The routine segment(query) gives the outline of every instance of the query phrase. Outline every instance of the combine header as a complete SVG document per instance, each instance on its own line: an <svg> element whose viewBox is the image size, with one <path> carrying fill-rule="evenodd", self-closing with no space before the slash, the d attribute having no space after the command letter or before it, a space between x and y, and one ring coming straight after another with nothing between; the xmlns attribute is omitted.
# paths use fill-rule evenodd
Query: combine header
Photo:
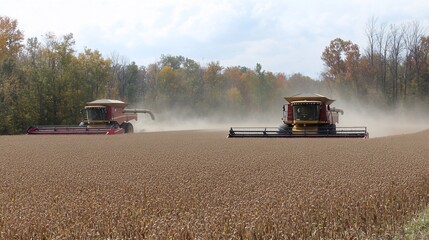
<svg viewBox="0 0 429 240"><path fill-rule="evenodd" d="M132 133L134 132L133 125L128 121L137 120L137 113L146 113L150 115L153 121L155 118L151 111L144 109L125 109L127 103L118 100L102 99L90 102L89 101L85 107L86 117L78 126L32 126L27 129L27 134L102 134L109 135L113 134Z"/></svg>
<svg viewBox="0 0 429 240"><path fill-rule="evenodd" d="M366 127L335 127L339 120L339 113L343 114L345 111L329 106L335 101L324 96L317 94L301 94L290 97L284 97L288 104L283 105L283 117L282 119L284 124L279 127L254 128L232 127L229 132L228 137L233 137L272 138L295 138L293 137L318 138L322 137L329 138L368 138L369 136Z"/></svg>

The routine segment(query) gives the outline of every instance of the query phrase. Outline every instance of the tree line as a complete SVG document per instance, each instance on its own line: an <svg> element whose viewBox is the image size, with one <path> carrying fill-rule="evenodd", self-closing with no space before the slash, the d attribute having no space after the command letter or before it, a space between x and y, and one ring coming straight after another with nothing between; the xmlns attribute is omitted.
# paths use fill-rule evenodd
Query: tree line
<svg viewBox="0 0 429 240"><path fill-rule="evenodd" d="M241 66L222 67L219 62L213 61L204 66L194 60L181 56L161 55L159 61L145 66L139 66L134 62L116 54L108 57L103 56L99 51L86 48L81 52L76 52L73 34L69 34L59 37L52 33L47 33L42 39L28 38L24 44L24 34L19 30L17 21L8 17L0 17L0 119L0 134L22 134L29 125L78 124L83 117L80 110L87 102L100 98L119 99L127 102L132 106L141 107L142 103L156 112L165 110L184 109L196 116L208 116L212 114L246 114L252 112L263 113L273 108L278 109L285 96L303 92L316 92L333 96L355 96L384 107L396 107L398 103L417 102L429 103L429 38L417 23L386 27L377 23L373 18L368 24L367 35L369 43L363 54L356 44L339 38L332 40L321 56L326 68L318 81L298 73L290 75L265 71L259 63L252 69Z"/></svg>
<svg viewBox="0 0 429 240"><path fill-rule="evenodd" d="M401 105L419 102L426 103L426 108L429 108L429 36L418 22L405 23L398 25L393 24L389 25L378 23L376 18L372 18L367 22L366 33L368 46L361 51L358 45L350 41L337 38L331 41L322 54L322 58L327 68L323 75L323 79L328 85L332 84L337 89L341 89L343 94L369 98L377 103L394 108Z"/></svg>

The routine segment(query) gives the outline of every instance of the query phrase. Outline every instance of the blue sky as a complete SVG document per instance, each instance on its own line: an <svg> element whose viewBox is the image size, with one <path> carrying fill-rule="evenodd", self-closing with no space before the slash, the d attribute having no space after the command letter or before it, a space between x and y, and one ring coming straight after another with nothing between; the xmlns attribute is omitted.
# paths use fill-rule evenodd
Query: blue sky
<svg viewBox="0 0 429 240"><path fill-rule="evenodd" d="M320 58L323 51L330 41L338 37L351 41L359 45L362 53L366 44L365 27L371 17L376 17L379 23L398 24L418 21L428 34L429 20L429 0L381 0L377 1L361 0L342 1L338 0L312 1L302 0L298 1L216 0L159 0L155 1L141 0L37 0L0 0L0 15L18 20L18 26L24 33L26 38L35 37L42 39L46 33L51 32L60 37L65 34L73 33L76 43L76 48L79 52L86 48L99 50L105 57L120 56L129 61L134 61L139 65L146 65L158 61L161 55L181 55L195 60L203 66L212 61L219 61L222 66L245 66L253 69L259 62L264 70L289 74L301 73L317 79L324 68L323 63Z"/></svg>

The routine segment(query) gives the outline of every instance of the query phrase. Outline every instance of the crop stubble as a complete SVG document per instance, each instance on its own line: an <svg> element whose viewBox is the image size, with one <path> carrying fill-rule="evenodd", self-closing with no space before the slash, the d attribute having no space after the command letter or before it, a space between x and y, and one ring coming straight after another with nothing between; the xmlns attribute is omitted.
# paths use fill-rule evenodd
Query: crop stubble
<svg viewBox="0 0 429 240"><path fill-rule="evenodd" d="M368 139L225 139L226 132L192 131L179 131L112 136L0 136L0 239L19 238L102 238L173 239L266 238L290 239L301 238L386 238L403 234L402 226L429 204L429 130L414 134Z"/></svg>

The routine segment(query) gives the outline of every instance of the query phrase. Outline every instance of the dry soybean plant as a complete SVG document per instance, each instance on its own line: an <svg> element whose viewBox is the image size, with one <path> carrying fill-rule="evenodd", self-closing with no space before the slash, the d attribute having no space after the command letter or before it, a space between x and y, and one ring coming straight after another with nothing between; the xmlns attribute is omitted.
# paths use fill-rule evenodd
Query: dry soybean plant
<svg viewBox="0 0 429 240"><path fill-rule="evenodd" d="M403 236L405 224L427 207L429 202L429 131L413 134L364 140L360 139L225 139L225 134L219 132L186 131L182 132L133 134L126 136L44 136L40 138L31 136L0 136L0 148L3 152L0 162L0 239L361 239L387 239Z"/></svg>

